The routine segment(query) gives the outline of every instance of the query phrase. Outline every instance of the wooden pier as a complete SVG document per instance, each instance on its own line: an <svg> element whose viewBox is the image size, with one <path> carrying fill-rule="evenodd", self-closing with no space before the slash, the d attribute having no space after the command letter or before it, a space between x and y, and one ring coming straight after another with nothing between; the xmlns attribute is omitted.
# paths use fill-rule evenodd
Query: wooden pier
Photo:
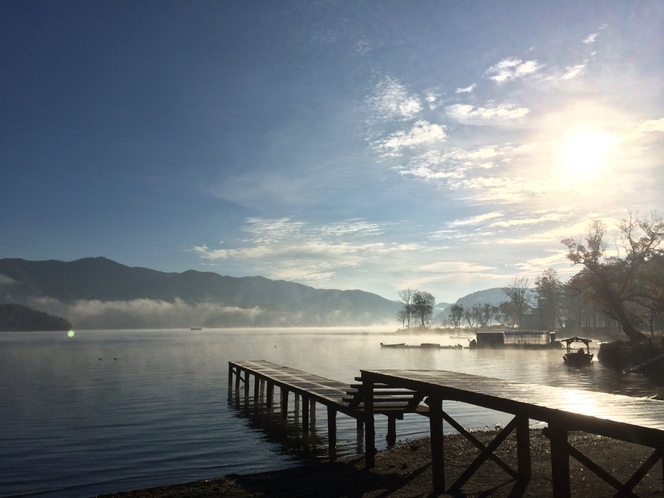
<svg viewBox="0 0 664 498"><path fill-rule="evenodd" d="M429 417L433 482L434 492L457 493L486 460L491 459L515 480L512 496L520 496L531 477L529 420L543 421L549 424L545 432L551 443L550 447L553 493L555 498L571 496L569 468L571 456L614 488L617 496L634 496L633 489L664 454L664 401L512 382L493 378L442 371L380 370L362 370L357 384L347 384L265 361L229 361L228 382L229 399L240 400L240 393L244 390L244 402L249 403L253 376L253 397L255 406L264 398L264 405L272 410L275 385L280 388L282 419L287 417L289 392L302 399L302 430L307 431L315 402L327 406L329 447L333 456L336 443L336 415L340 412L357 420L358 436L364 431L366 467L373 468L375 449L375 414L385 415L388 419L388 443L393 444L396 439L396 420L410 412ZM582 431L653 448L653 453L627 481L622 483L568 443L567 434L571 431ZM486 447L444 410L444 401L460 402L514 415L513 419ZM444 449L443 426L444 420L480 450L480 455L447 487L443 456ZM513 430L517 440L517 468L513 469L493 453Z"/></svg>
<svg viewBox="0 0 664 498"><path fill-rule="evenodd" d="M242 388L244 392L244 402L248 403L252 396L251 381L253 376L253 398L255 407L262 403L269 410L273 409L274 391L275 386L280 389L280 407L282 419L287 419L289 393L293 393L296 398L296 406L302 399L301 422L303 431L308 431L311 420L315 413L315 404L319 403L327 407L328 443L332 455L336 446L336 422L337 412L353 418L357 421L358 432L363 431L364 417L364 396L360 384L349 384L325 378L311 373L261 360L229 361L228 378L228 387L229 399L238 398ZM396 440L396 419L402 419L405 413L426 413L429 409L421 404L422 398L414 391L402 388L396 389L383 386L379 383L374 386L374 406L373 413L385 415L388 421L387 445L393 445Z"/></svg>

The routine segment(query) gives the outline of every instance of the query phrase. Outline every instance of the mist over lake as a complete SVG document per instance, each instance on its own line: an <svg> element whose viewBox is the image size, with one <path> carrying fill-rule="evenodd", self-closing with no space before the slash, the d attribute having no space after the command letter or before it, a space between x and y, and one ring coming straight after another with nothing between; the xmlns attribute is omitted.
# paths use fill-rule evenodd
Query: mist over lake
<svg viewBox="0 0 664 498"><path fill-rule="evenodd" d="M658 393L658 387L643 377L618 375L597 364L582 370L564 368L561 350L441 350L380 348L380 342L467 344L467 338L433 334L423 335L397 334L385 329L273 329L77 331L73 338L64 333L0 333L0 497L32 494L39 496L78 497L225 475L270 470L296 465L303 454L311 458L326 458L326 413L319 406L316 432L307 448L298 433L284 429L267 432L227 401L227 369L229 360L264 359L350 383L362 368L443 369L519 381L641 396ZM490 427L508 422L506 415L448 402L446 409L468 428ZM359 451L354 419L339 416L338 455L349 455ZM398 439L411 438L429 433L426 418L408 414L397 426ZM386 419L377 417L377 442L384 446Z"/></svg>

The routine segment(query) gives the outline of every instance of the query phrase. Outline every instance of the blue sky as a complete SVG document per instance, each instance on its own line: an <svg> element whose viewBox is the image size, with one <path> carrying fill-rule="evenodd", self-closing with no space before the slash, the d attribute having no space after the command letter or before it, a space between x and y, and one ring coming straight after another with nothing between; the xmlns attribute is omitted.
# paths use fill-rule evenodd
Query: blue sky
<svg viewBox="0 0 664 498"><path fill-rule="evenodd" d="M0 233L0 257L71 260L101 255L125 264L167 271L200 270L235 276L256 275L299 282L321 288L364 289L394 300L399 289L418 288L447 303L476 290L503 286L515 276L533 278L550 266L565 278L572 270L564 257L563 237L582 236L590 220L603 219L610 226L631 212L662 211L664 145L664 3L660 1L625 2L363 1L259 2L79 1L40 2L7 0L0 3Z"/></svg>

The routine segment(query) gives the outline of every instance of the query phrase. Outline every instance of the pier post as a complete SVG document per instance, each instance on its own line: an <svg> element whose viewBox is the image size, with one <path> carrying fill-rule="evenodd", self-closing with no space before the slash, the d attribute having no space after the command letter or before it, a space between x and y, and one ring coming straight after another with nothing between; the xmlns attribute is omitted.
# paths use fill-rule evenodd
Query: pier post
<svg viewBox="0 0 664 498"><path fill-rule="evenodd" d="M374 413L374 408L373 391L374 385L373 381L365 376L364 371L362 374L362 384L364 403L364 415L365 437L365 460L367 468L373 468L375 465L375 436Z"/></svg>
<svg viewBox="0 0 664 498"><path fill-rule="evenodd" d="M388 429L386 439L389 448L395 445L397 436L396 435L396 417L394 416L388 415Z"/></svg>
<svg viewBox="0 0 664 498"><path fill-rule="evenodd" d="M259 401L259 389L260 381L257 375L254 375L254 388L253 392L254 402L254 409L257 410L260 404Z"/></svg>
<svg viewBox="0 0 664 498"><path fill-rule="evenodd" d="M281 418L285 420L286 418L287 420L288 406L288 399L289 393L287 389L283 387L280 388L281 392Z"/></svg>
<svg viewBox="0 0 664 498"><path fill-rule="evenodd" d="M551 449L552 480L553 494L554 498L570 498L571 494L569 468L569 452L567 447L568 443L567 438L568 434L566 429L562 427L549 424L547 435L550 439Z"/></svg>
<svg viewBox="0 0 664 498"><path fill-rule="evenodd" d="M240 382L241 372L240 368L238 367L235 372L235 399L236 403L239 403L240 386Z"/></svg>
<svg viewBox="0 0 664 498"><path fill-rule="evenodd" d="M244 401L245 407L248 407L249 402L250 382L250 375L249 371L245 370L244 381Z"/></svg>
<svg viewBox="0 0 664 498"><path fill-rule="evenodd" d="M267 380L267 384L266 407L269 413L272 413L273 408L274 396L274 385L272 382L268 381Z"/></svg>
<svg viewBox="0 0 664 498"><path fill-rule="evenodd" d="M443 410L441 397L432 395L427 397L425 402L429 407L429 416L430 428L433 486L434 492L445 492L444 444L443 423Z"/></svg>
<svg viewBox="0 0 664 498"><path fill-rule="evenodd" d="M232 387L233 367L232 365L229 361L228 372L228 400L230 401L232 398Z"/></svg>
<svg viewBox="0 0 664 498"><path fill-rule="evenodd" d="M316 402L313 398L310 401L310 418L311 428L315 430L316 420Z"/></svg>
<svg viewBox="0 0 664 498"><path fill-rule="evenodd" d="M336 416L337 412L334 408L327 406L328 431L329 451L333 458L336 450L337 437L336 426Z"/></svg>
<svg viewBox="0 0 664 498"><path fill-rule="evenodd" d="M517 462L519 477L520 480L524 481L528 481L532 478L531 467L530 442L529 421L528 417L521 415L517 415L516 418L517 455Z"/></svg>
<svg viewBox="0 0 664 498"><path fill-rule="evenodd" d="M308 398L303 396L302 399L302 428L306 435L307 431L308 433L309 427L309 412L310 402Z"/></svg>

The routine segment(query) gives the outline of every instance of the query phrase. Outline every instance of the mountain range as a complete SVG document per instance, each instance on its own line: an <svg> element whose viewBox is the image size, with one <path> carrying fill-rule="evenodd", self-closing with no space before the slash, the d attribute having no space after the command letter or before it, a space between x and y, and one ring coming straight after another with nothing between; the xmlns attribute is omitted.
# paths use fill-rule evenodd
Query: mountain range
<svg viewBox="0 0 664 498"><path fill-rule="evenodd" d="M317 289L292 282L271 280L260 276L239 278L191 270L180 273L168 273L140 267L129 267L102 257L96 257L67 262L53 260L43 261L29 261L21 259L0 259L0 301L23 304L33 309L64 317L78 329L123 328L284 326L349 326L396 323L395 316L400 307L399 303L374 294L358 290L349 291Z"/></svg>

